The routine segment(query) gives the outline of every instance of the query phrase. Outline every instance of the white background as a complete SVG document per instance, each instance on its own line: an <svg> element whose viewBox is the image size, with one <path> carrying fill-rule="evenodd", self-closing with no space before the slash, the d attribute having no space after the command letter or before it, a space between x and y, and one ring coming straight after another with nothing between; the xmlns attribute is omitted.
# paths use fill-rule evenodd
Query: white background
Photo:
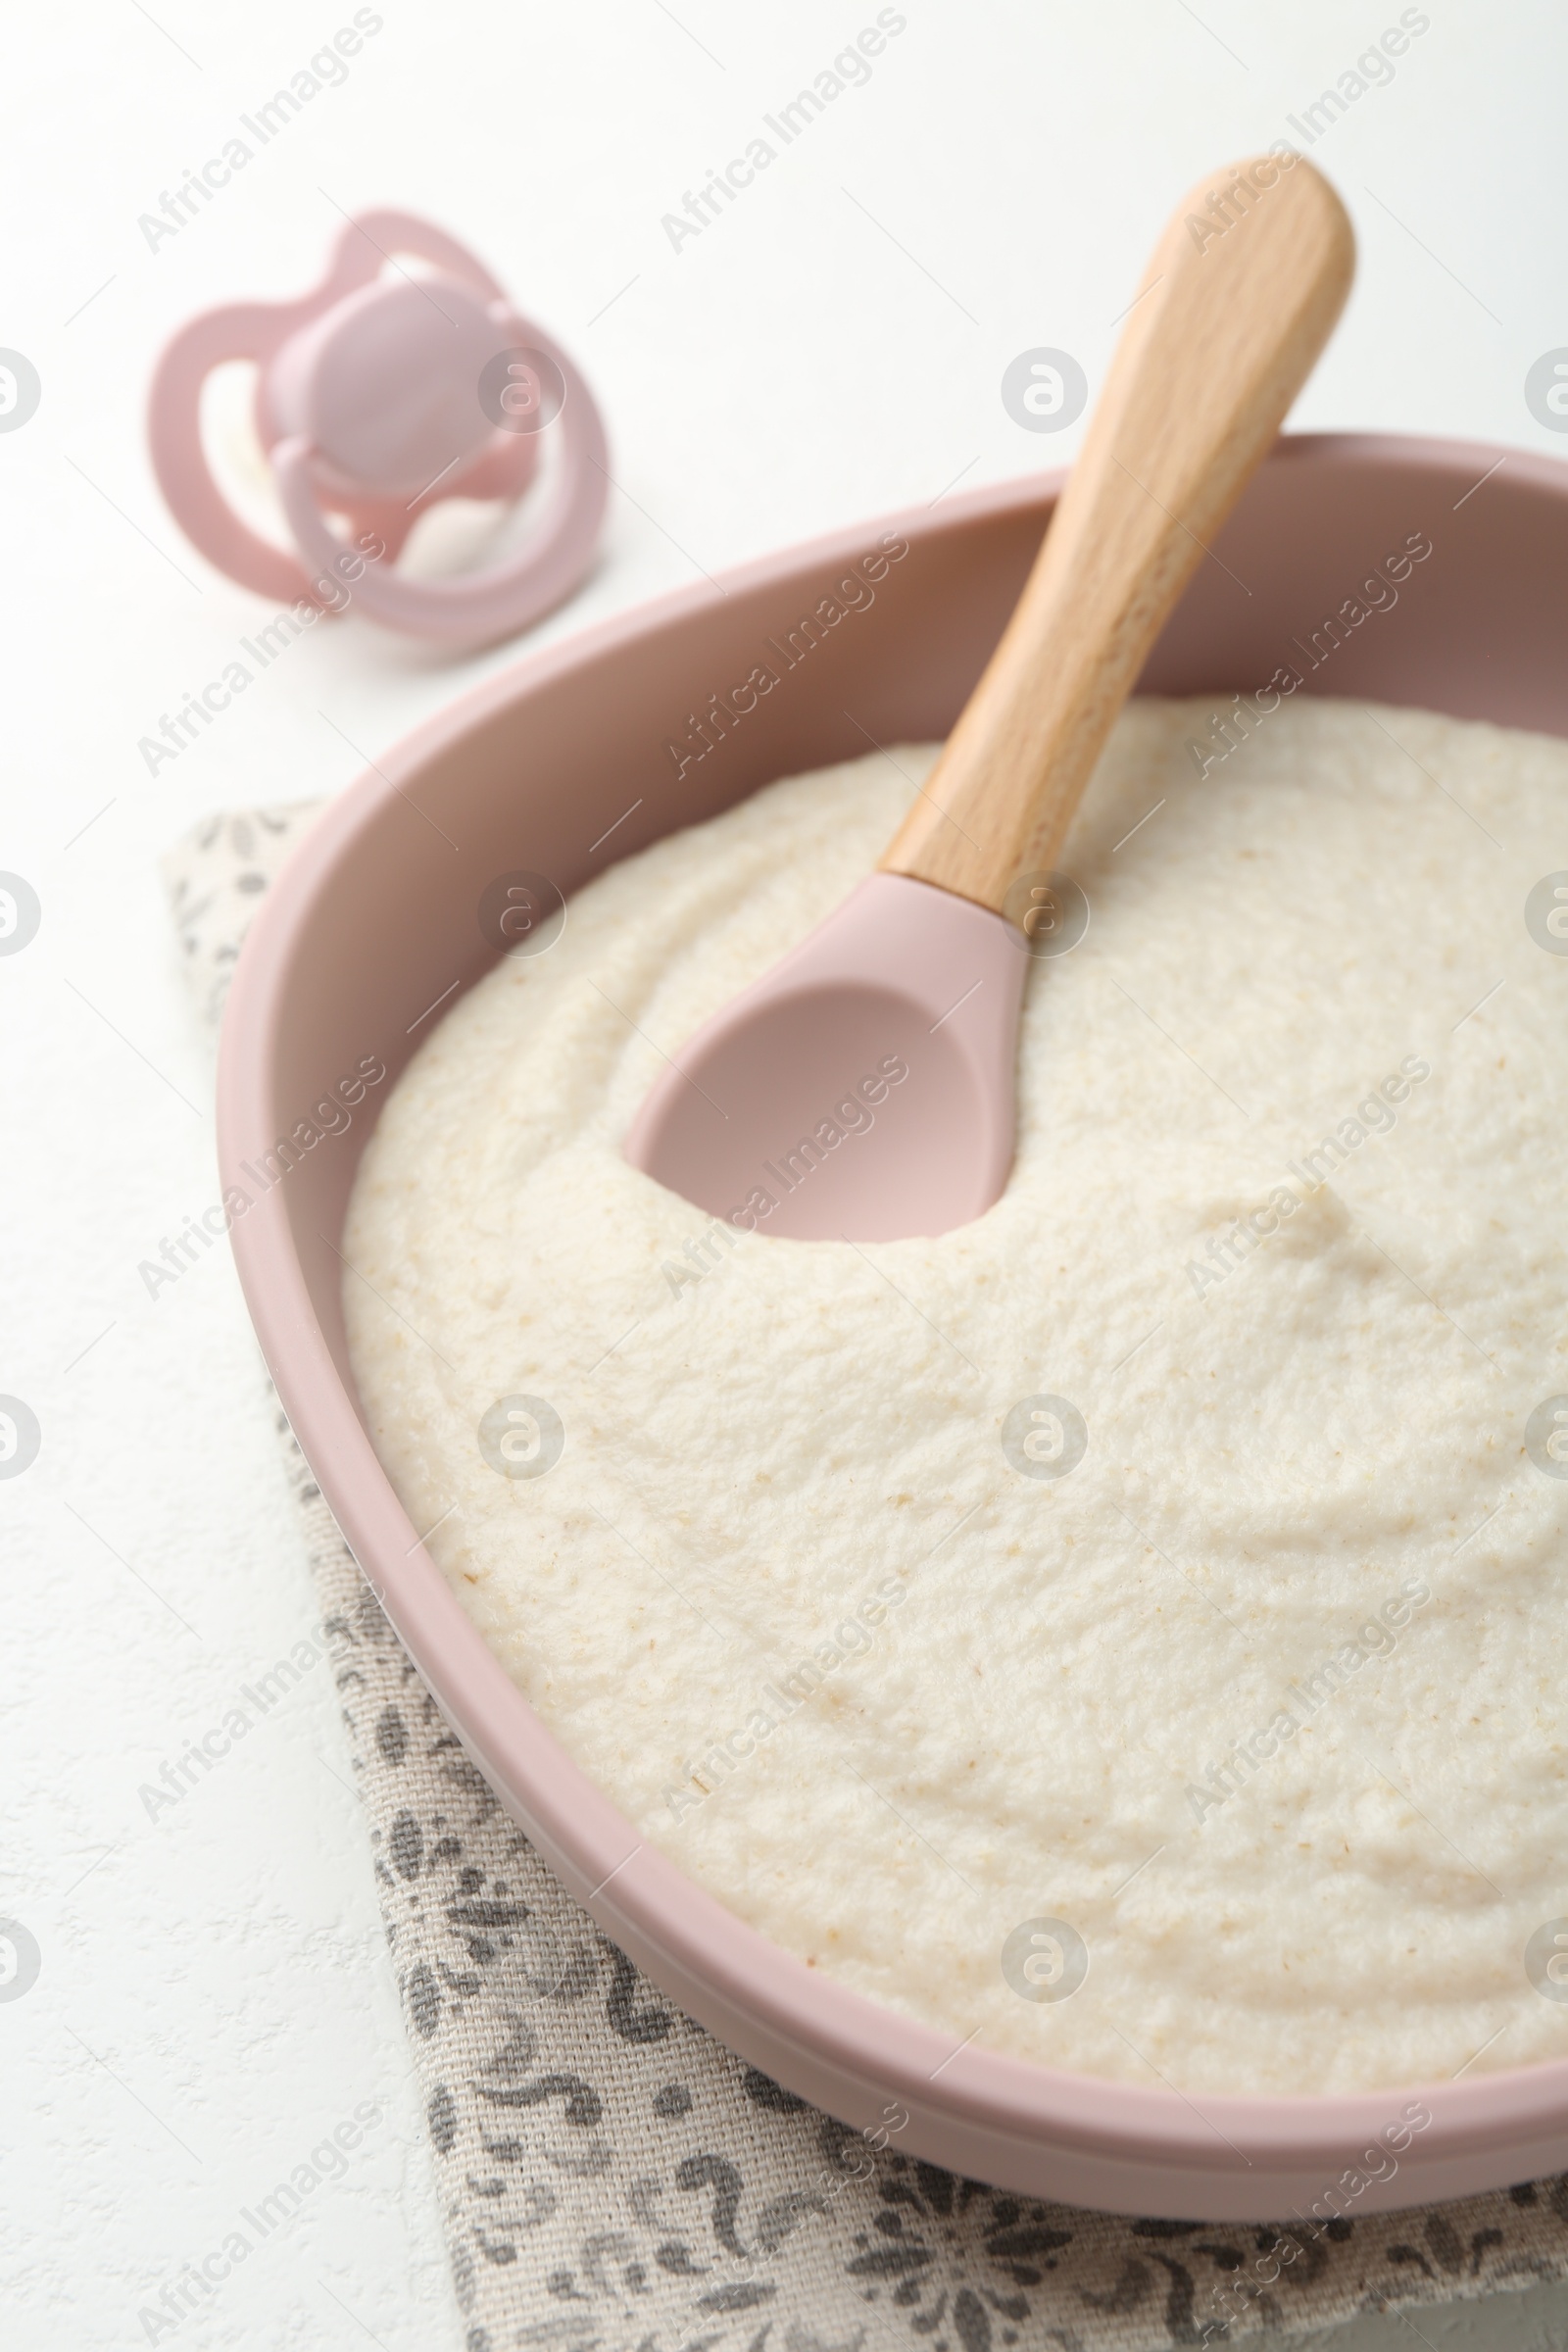
<svg viewBox="0 0 1568 2352"><path fill-rule="evenodd" d="M343 86L323 92L179 233L150 250L137 220L352 18L348 1L85 0L11 16L0 171L7 237L0 335L41 372L38 414L0 442L7 697L0 865L27 876L44 904L38 939L0 967L6 1177L0 1383L39 1414L44 1449L26 1475L2 1484L6 1836L0 1904L43 1948L36 1986L0 2010L0 2184L9 2348L138 2345L138 2308L366 2098L385 2115L347 2170L178 2331L182 2345L455 2347L461 2337L363 1829L325 1676L313 1677L179 1806L149 1822L136 1792L313 1622L246 1315L221 1250L150 1299L136 1266L215 1196L208 1055L183 987L156 869L157 854L205 810L334 791L410 725L516 649L456 662L352 617L302 638L197 744L150 777L137 740L220 669L272 609L211 572L162 509L144 449L145 385L163 339L204 306L305 290L346 212L385 203L427 214L474 247L585 368L609 417L615 483L597 577L531 644L780 544L888 509L1063 461L1079 435L1031 436L1001 406L1002 369L1027 346L1065 347L1098 384L1148 247L1179 191L1224 159L1270 142L1400 14L1394 0L913 0L867 85L845 93L710 229L673 252L660 220L876 16L873 0L744 8L734 0L616 0L572 8L391 0ZM1432 0L1429 30L1313 149L1354 215L1362 258L1348 313L1294 422L1449 434L1568 454L1524 406L1526 368L1568 337L1562 115L1568 18L1558 6ZM1433 2344L1562 2342L1568 2296L1543 2290L1466 2315L1415 2315ZM1392 2318L1356 2328L1357 2346L1416 2340Z"/></svg>

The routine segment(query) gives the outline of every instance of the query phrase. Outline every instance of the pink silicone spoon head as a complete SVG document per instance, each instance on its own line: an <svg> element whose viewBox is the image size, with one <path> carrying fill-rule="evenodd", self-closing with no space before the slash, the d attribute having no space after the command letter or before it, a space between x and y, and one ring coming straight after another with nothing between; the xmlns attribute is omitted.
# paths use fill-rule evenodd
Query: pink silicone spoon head
<svg viewBox="0 0 1568 2352"><path fill-rule="evenodd" d="M652 1089L625 1141L625 1157L665 1186L738 1228L796 1239L891 1240L942 1232L979 1216L1001 1194L1013 1156L1013 1060L1026 956L1022 937L1000 915L918 881L880 872L866 879L815 932L693 1037Z"/></svg>

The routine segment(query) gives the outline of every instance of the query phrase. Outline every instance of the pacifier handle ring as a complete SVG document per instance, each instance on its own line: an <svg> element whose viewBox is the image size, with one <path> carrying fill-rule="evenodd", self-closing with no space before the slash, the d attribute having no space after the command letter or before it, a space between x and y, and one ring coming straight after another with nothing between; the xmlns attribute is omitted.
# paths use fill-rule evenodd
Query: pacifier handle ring
<svg viewBox="0 0 1568 2352"><path fill-rule="evenodd" d="M516 557L487 572L454 579L414 580L367 566L357 577L353 593L363 610L389 627L425 638L469 644L514 634L553 609L581 581L591 560L609 492L609 449L602 418L585 381L564 349L538 325L514 312L501 324L511 342L544 353L561 371L565 396L556 420L561 438L558 475L530 543ZM319 576L333 575L341 558L356 554L329 529L309 471L314 450L302 435L277 443L271 454L276 489L290 527Z"/></svg>

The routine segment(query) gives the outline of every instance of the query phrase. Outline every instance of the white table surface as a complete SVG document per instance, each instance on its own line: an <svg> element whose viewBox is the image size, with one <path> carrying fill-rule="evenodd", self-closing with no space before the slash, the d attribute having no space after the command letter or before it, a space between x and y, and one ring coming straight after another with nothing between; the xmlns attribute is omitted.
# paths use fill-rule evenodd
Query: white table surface
<svg viewBox="0 0 1568 2352"><path fill-rule="evenodd" d="M908 0L885 55L708 230L674 251L660 220L878 14L872 0L767 10L717 0L619 0L564 9L390 0L354 64L180 231L151 250L137 220L354 16L350 3L87 0L8 22L1 344L25 353L43 382L37 415L0 442L8 710L0 864L30 879L44 906L36 941L0 964L6 1187L0 1383L40 1416L40 1458L0 1490L7 1620L0 1679L6 1803L0 1904L41 1946L38 1983L0 2010L6 2344L97 2352L147 2341L138 2311L363 2101L381 2115L344 2170L177 2330L181 2345L454 2347L462 2341L368 1849L325 1678L307 1682L178 1806L148 1820L137 1791L312 1622L312 1598L272 1448L257 1349L223 1251L150 1298L136 1268L215 1196L209 1056L188 1004L155 865L159 851L208 809L335 791L372 755L515 649L456 662L352 618L303 637L197 744L150 777L136 745L270 613L184 544L150 476L144 390L162 340L204 306L308 287L345 212L387 203L425 213L470 243L579 358L609 416L615 479L598 576L531 644L818 529L1066 460L1081 430L1030 435L1002 407L1001 372L1026 347L1064 347L1098 383L1148 245L1178 191L1223 158L1268 143L1401 14L1397 5L1247 0ZM1354 215L1362 262L1348 315L1294 423L1454 434L1568 456L1524 404L1526 368L1567 337L1562 111L1568 16L1548 1L1432 0L1428 30L1314 147ZM1418 2323L1434 2345L1561 2343L1568 2292L1544 2290ZM1367 2348L1416 2340L1387 2318L1336 2339Z"/></svg>

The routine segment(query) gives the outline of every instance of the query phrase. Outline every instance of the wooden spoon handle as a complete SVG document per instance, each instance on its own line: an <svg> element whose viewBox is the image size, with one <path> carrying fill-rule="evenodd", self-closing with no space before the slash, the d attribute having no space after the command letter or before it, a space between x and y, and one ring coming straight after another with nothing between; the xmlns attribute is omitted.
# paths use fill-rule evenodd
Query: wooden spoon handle
<svg viewBox="0 0 1568 2352"><path fill-rule="evenodd" d="M1078 457L1019 601L932 774L881 861L882 869L922 880L1000 911L1015 877L1052 867L1107 734L1176 599L1269 446L1338 317L1354 271L1353 231L1336 193L1304 159L1262 155L1200 183L1176 210L1149 266Z"/></svg>

